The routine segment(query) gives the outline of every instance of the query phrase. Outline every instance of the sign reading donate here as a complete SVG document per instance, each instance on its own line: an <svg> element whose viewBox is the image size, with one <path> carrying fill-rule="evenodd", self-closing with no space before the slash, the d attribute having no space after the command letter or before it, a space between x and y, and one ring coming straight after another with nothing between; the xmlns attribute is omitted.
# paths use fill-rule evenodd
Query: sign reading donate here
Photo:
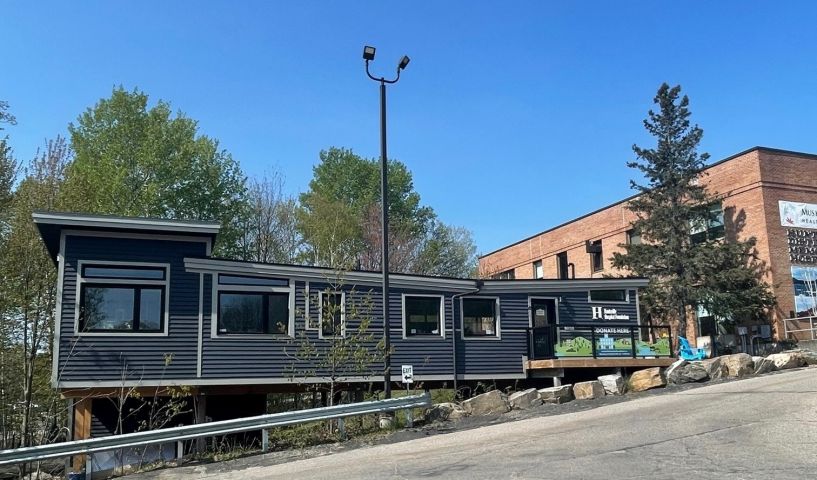
<svg viewBox="0 0 817 480"><path fill-rule="evenodd" d="M785 227L817 229L817 204L788 202L789 201L779 201L779 206L781 225Z"/></svg>

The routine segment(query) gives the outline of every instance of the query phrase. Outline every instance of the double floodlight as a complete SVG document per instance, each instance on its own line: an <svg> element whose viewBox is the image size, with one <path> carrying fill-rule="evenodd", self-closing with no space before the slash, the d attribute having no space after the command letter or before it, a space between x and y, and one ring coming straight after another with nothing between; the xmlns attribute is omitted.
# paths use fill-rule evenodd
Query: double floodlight
<svg viewBox="0 0 817 480"><path fill-rule="evenodd" d="M376 48L371 46L364 46L363 53L363 58L366 62L373 61L375 57ZM404 70L410 61L409 57L404 55L401 59L398 65L398 70Z"/></svg>

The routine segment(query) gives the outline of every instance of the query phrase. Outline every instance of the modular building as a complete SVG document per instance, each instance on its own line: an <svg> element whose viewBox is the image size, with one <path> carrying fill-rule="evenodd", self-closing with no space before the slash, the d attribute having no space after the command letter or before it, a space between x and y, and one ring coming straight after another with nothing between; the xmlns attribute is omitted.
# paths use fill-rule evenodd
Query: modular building
<svg viewBox="0 0 817 480"><path fill-rule="evenodd" d="M742 335L747 343L755 339L780 339L813 340L816 334L817 316L817 155L762 147L755 147L713 163L706 168L699 180L720 200L711 205L713 219L705 225L690 226L690 239L694 242L704 239L745 240L752 237L756 239L756 254L763 279L772 287L778 306L769 314L769 328L760 325L747 325L732 332L720 330L719 323L704 310L697 310L695 321L689 322L685 336L693 341L698 337L716 336L723 333ZM565 279L575 277L598 278L628 274L612 267L610 260L614 252L622 252L625 244L641 241L639 234L631 228L636 215L628 209L630 197L508 245L481 257L479 263L481 275L496 278L512 278ZM740 326L742 319L728 319Z"/></svg>
<svg viewBox="0 0 817 480"><path fill-rule="evenodd" d="M220 227L214 223L41 212L33 218L58 269L58 293L53 362L53 386L71 400L74 439L115 433L118 423L109 398L125 391L145 396L166 395L168 387L183 387L198 401L194 422L263 413L265 393L297 390L333 379L352 386L383 382L382 360L363 367L331 369L323 359L337 343L358 341L365 351L377 352L377 342L383 337L381 273L366 271L337 271L325 268L240 261L212 257L211 251ZM566 369L588 367L626 368L669 364L672 354L668 328L642 324L639 313L639 289L647 284L642 278L589 278L517 280L446 278L393 273L388 298L391 350L391 381L400 382L400 365L413 365L415 383L455 387L466 382L560 378Z"/></svg>

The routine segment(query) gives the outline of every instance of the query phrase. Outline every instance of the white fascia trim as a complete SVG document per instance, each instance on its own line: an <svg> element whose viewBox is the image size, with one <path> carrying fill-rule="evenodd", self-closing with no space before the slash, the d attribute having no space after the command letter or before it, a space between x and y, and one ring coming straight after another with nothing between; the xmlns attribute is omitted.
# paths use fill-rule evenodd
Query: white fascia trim
<svg viewBox="0 0 817 480"><path fill-rule="evenodd" d="M57 287L55 309L55 323L52 352L52 370L51 381L52 387L56 387L58 382L59 368L60 340L60 335L62 323L62 309L64 284L65 264L65 252L66 236L64 232L61 232L60 237L59 251L57 256L58 264L58 272Z"/></svg>
<svg viewBox="0 0 817 480"><path fill-rule="evenodd" d="M188 257L184 259L186 270L195 272L216 273L246 274L260 276L282 276L303 281L313 281L333 284L341 281L346 284L353 284L379 286L383 280L379 272L336 271L314 267L306 267L257 263L239 262L224 260ZM391 285L398 287L429 288L440 288L453 291L464 290L473 290L476 286L476 280L427 277L422 277L391 273L389 276Z"/></svg>
<svg viewBox="0 0 817 480"><path fill-rule="evenodd" d="M440 294L420 294L402 293L401 298L402 334L402 338L405 340L412 340L433 339L438 335L445 340L446 321L444 295ZM439 334L435 335L408 335L407 326L406 297L439 298L440 300L439 323Z"/></svg>
<svg viewBox="0 0 817 480"><path fill-rule="evenodd" d="M46 213L41 212L32 214L33 222L40 224L81 227L89 228L147 230L192 233L211 235L217 234L220 229L220 224L216 222L195 222L172 220L139 218L135 217L124 218L77 214Z"/></svg>
<svg viewBox="0 0 817 480"><path fill-rule="evenodd" d="M551 292L559 292L564 293L578 290L597 289L634 289L647 287L649 280L639 278L612 278L610 279L592 279L570 280L531 280L485 281L480 292L493 293L500 293L504 292L511 293L522 291L528 293Z"/></svg>
<svg viewBox="0 0 817 480"><path fill-rule="evenodd" d="M167 263L90 260L78 260L76 271L74 322L74 336L88 337L101 336L130 336L138 338L145 337L165 337L169 335L170 307L171 265ZM164 304L164 328L162 332L114 331L102 331L86 332L80 331L79 324L81 297L81 285L88 282L93 283L109 283L119 285L153 285L165 287ZM83 265L128 266L141 266L165 268L165 280L158 280L115 279L111 278L86 280L82 276Z"/></svg>
<svg viewBox="0 0 817 480"><path fill-rule="evenodd" d="M60 382L56 388L65 389L115 388L120 387L160 387L183 386L221 386L244 385L314 384L327 382L329 378L323 377L277 378L259 377L257 378L215 378L167 379L155 382L149 380L135 381L70 381ZM353 376L341 378L336 381L344 382L369 382L382 380L382 375L374 375L370 376ZM415 375L415 381L448 381L453 379L453 375ZM476 375L481 379L495 379L506 378L501 375ZM399 383L402 379L401 375L391 375L391 381Z"/></svg>

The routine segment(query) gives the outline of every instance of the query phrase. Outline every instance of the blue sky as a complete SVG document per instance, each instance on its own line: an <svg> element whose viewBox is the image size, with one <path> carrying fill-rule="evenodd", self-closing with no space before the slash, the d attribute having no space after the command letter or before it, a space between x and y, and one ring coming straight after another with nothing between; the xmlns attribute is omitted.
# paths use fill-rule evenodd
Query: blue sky
<svg viewBox="0 0 817 480"><path fill-rule="evenodd" d="M46 138L65 133L67 124L117 85L139 88L199 121L201 132L219 139L251 176L275 169L284 174L289 193L305 190L321 149L340 145L372 158L379 154L377 85L365 77L361 52L364 43L378 47L373 71L391 73L402 54L413 58L400 83L389 89L389 155L406 163L414 174L416 189L445 222L472 229L480 252L488 252L629 195L631 144L650 145L641 123L661 82L680 83L690 97L694 120L706 130L702 146L716 160L756 145L817 153L817 2L694 1L686 2L205 2L6 2L0 8L0 99L8 101L20 124L7 130L18 157L29 159Z"/></svg>

